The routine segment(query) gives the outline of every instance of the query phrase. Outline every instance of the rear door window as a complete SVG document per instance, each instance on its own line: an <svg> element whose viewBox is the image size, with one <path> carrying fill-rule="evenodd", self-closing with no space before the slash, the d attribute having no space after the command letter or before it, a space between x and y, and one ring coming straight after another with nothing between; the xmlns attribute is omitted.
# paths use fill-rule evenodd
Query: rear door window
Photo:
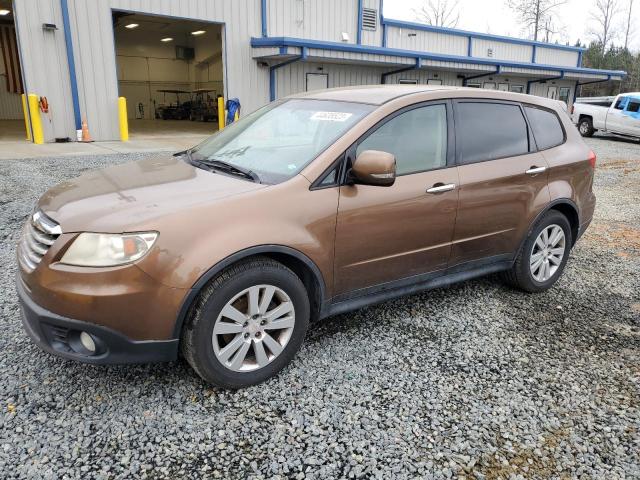
<svg viewBox="0 0 640 480"><path fill-rule="evenodd" d="M529 152L529 137L527 124L519 106L514 104L483 102L470 102L462 101L456 103L456 136L459 155L458 162L465 164L525 154Z"/></svg>
<svg viewBox="0 0 640 480"><path fill-rule="evenodd" d="M537 146L539 150L545 150L559 145L564 143L565 137L564 131L556 114L550 111L534 107L526 106L525 111L535 139Z"/></svg>

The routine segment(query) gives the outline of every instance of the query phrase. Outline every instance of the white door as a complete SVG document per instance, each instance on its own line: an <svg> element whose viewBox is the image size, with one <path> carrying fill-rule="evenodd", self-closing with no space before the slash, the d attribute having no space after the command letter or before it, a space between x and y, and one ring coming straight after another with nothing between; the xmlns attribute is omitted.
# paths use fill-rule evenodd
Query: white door
<svg viewBox="0 0 640 480"><path fill-rule="evenodd" d="M306 91L311 91L315 90L328 89L328 74L312 73L306 73Z"/></svg>
<svg viewBox="0 0 640 480"><path fill-rule="evenodd" d="M556 86L550 86L548 87L547 96L548 98L556 100L558 99L558 87Z"/></svg>
<svg viewBox="0 0 640 480"><path fill-rule="evenodd" d="M501 91L508 91L509 89L509 84L505 83L499 83L498 86L498 90Z"/></svg>

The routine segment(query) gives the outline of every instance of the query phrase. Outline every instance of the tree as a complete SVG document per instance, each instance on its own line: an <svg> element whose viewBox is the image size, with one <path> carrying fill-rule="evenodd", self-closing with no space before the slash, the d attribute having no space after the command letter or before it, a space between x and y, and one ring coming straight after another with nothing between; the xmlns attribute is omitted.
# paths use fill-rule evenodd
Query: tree
<svg viewBox="0 0 640 480"><path fill-rule="evenodd" d="M532 30L533 34L533 38L536 42L539 38L541 33L545 31L545 26L551 24L557 7L566 3L566 0L506 0L507 6L513 10L520 19L520 23L528 29ZM547 29L547 37L550 32Z"/></svg>
<svg viewBox="0 0 640 480"><path fill-rule="evenodd" d="M418 21L423 22L430 25L444 27L453 28L457 26L459 19L459 9L458 0L423 0L423 5L418 9L413 10L415 16Z"/></svg>
<svg viewBox="0 0 640 480"><path fill-rule="evenodd" d="M589 31L602 48L602 54L604 55L609 45L616 35L613 29L613 22L618 12L618 0L596 0L595 5L595 9L591 13L591 20L596 23L596 28Z"/></svg>
<svg viewBox="0 0 640 480"><path fill-rule="evenodd" d="M633 26L632 20L632 16L633 6L634 0L629 0L629 2L626 22L625 37L624 48L628 50L628 47L629 41Z"/></svg>

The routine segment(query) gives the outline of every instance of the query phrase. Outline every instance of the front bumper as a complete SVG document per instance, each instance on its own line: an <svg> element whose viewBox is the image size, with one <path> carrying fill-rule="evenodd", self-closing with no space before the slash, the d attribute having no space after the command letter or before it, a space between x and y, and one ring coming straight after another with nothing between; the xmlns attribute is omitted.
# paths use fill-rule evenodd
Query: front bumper
<svg viewBox="0 0 640 480"><path fill-rule="evenodd" d="M137 341L106 327L61 316L42 308L31 299L22 280L18 276L17 283L17 291L22 310L22 320L25 329L33 341L42 349L52 354L82 362L96 364L148 363L176 360L178 351L178 339ZM95 343L96 349L93 353L84 348L80 340L80 332L85 332L91 335Z"/></svg>

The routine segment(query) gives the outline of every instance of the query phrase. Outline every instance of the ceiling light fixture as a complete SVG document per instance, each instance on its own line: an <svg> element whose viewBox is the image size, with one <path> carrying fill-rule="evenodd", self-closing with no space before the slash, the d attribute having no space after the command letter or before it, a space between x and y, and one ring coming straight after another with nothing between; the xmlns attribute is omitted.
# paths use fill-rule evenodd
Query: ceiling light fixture
<svg viewBox="0 0 640 480"><path fill-rule="evenodd" d="M136 23L132 23L127 25L124 27L128 29L133 29L139 26L140 25Z"/></svg>
<svg viewBox="0 0 640 480"><path fill-rule="evenodd" d="M201 35L207 32L203 30L199 30L191 32L192 35L196 36Z"/></svg>
<svg viewBox="0 0 640 480"><path fill-rule="evenodd" d="M169 42L173 40L173 38L171 37L165 37L167 38L163 38L162 37L161 42Z"/></svg>
<svg viewBox="0 0 640 480"><path fill-rule="evenodd" d="M6 9L0 9L0 16L5 16L9 14L10 12L10 10Z"/></svg>

